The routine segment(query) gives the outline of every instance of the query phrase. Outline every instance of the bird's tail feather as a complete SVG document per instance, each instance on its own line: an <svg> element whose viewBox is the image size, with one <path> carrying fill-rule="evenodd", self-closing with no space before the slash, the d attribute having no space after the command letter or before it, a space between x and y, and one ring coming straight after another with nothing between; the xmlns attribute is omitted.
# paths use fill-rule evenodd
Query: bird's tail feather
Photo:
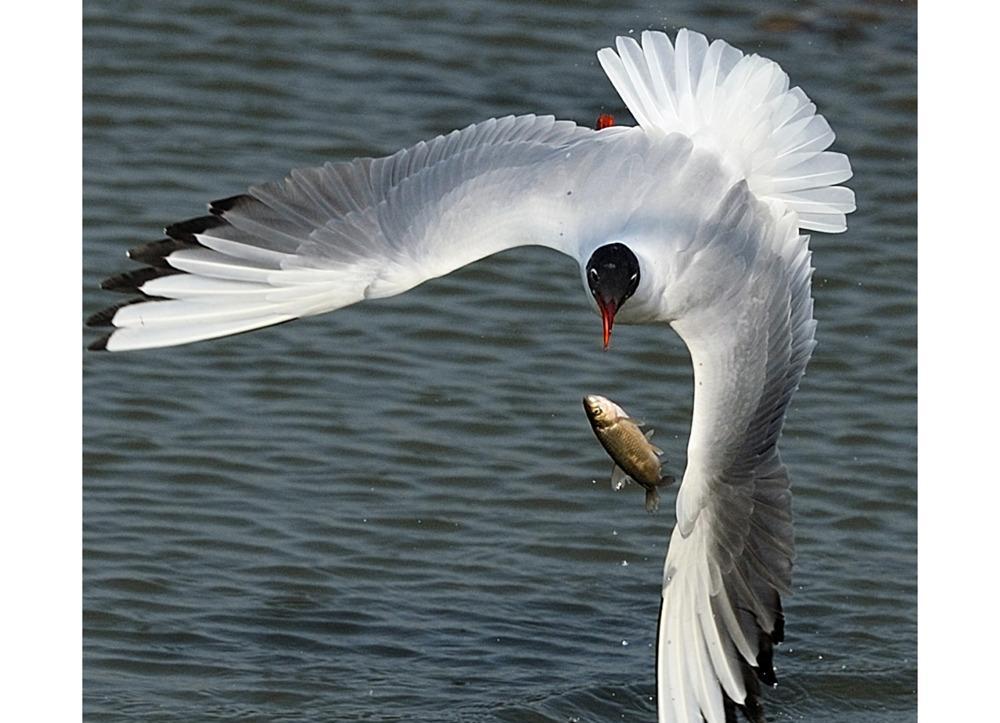
<svg viewBox="0 0 1000 723"><path fill-rule="evenodd" d="M826 150L836 137L826 121L800 87L789 88L789 78L777 63L754 54L746 55L720 39L710 43L703 35L683 29L679 31L673 44L663 32L643 31L641 44L630 36L617 37L616 49L604 48L597 53L602 67L640 126L665 133L680 132L692 138L695 144L718 151L758 198L797 211L800 229L839 233L846 229L845 214L856 209L852 190L837 185L853 176L847 156Z"/></svg>

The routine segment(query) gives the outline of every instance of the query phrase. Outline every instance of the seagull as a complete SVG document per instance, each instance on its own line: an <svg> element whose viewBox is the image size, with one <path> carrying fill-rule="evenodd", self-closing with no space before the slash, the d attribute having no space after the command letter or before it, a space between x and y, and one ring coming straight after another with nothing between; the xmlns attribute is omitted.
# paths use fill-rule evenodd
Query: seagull
<svg viewBox="0 0 1000 723"><path fill-rule="evenodd" d="M208 214L165 227L165 239L136 247L127 254L145 267L106 279L101 288L139 296L91 316L87 323L113 328L89 348L111 352L171 346L244 332L397 294L500 251L529 244L552 248L577 260L584 288L601 318L604 349L608 349L614 322L667 324L680 336L690 353L694 374L693 420L663 575L656 658L658 722L725 723L742 717L763 722L762 685L776 684L772 653L785 634L781 597L789 592L794 548L788 474L777 448L784 417L815 345L809 231L841 233L855 204L853 191L839 184L853 176L847 156L829 151L835 135L816 107L776 63L682 28L672 42L662 31L619 37L596 57L638 125L610 125L603 116L596 129L548 116L525 115L490 119L379 158L363 158L290 171L285 180L252 187L245 193L210 203Z"/></svg>

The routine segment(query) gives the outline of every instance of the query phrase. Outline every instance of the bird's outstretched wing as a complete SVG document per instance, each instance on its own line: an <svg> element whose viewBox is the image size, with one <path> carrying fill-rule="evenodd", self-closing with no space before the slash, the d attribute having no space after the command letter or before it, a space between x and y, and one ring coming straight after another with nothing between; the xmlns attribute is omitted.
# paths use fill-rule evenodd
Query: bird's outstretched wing
<svg viewBox="0 0 1000 723"><path fill-rule="evenodd" d="M247 193L211 203L210 214L166 227L166 239L131 249L129 256L147 267L105 280L103 288L141 294L139 298L97 313L88 322L116 328L91 347L113 351L175 345L228 335L342 307L366 299L393 295L491 254L519 245L544 245L575 257L581 240L611 235L628 218L626 213L600 213L601 206L628 211L632 197L655 182L656 164L665 153L690 153L683 145L649 153L650 140L636 128L612 128L596 132L567 121L529 115L489 120L378 159L368 158L293 171L284 181L250 188Z"/></svg>
<svg viewBox="0 0 1000 723"><path fill-rule="evenodd" d="M763 720L758 694L760 682L773 683L772 647L784 636L780 595L789 589L794 546L788 477L776 447L788 403L803 373L814 344L808 239L798 229L837 232L847 229L845 215L855 209L853 191L838 185L853 175L847 156L826 150L835 139L832 130L803 91L790 86L788 76L776 63L682 29L673 44L664 33L644 32L640 42L625 36L598 53L599 60L630 111L647 133L683 133L697 148L714 154L737 180L713 214L704 215L686 248L672 260L671 298L686 300L671 323L690 349L694 369L695 397L687 466L677 500L677 519L666 558L658 636L658 711L660 723L720 723L734 719L737 705L750 719Z"/></svg>
<svg viewBox="0 0 1000 723"><path fill-rule="evenodd" d="M664 572L663 595L658 634L658 689L660 722L727 721L725 707L741 706L751 720L762 720L758 683L775 683L771 648L784 637L780 596L789 590L794 546L788 477L776 447L788 404L800 381L814 345L813 304L810 293L811 268L807 237L799 235L793 213L777 219L740 183L720 205L714 221L706 223L696 253L677 281L678 287L711 277L725 292L713 294L713 300L672 323L689 349L694 370L694 406L687 465L677 500L677 522L670 541Z"/></svg>

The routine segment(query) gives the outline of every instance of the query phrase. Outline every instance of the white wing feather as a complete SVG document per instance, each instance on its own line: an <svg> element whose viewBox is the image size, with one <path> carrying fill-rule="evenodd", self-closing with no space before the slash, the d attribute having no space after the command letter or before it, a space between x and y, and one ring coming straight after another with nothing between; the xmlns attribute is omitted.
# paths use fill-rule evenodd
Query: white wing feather
<svg viewBox="0 0 1000 723"><path fill-rule="evenodd" d="M615 184L615 174L629 174L634 159L660 157L646 152L652 142L634 129L618 128L597 132L548 117L524 116L493 119L378 159L364 159L293 171L285 181L251 188L247 194L212 204L213 215L166 228L171 239L132 250L131 256L164 269L152 274L147 270L110 279L105 288L137 291L154 299L108 311L103 316L118 329L100 343L110 351L172 345L226 335L346 306L365 299L393 295L498 251L521 245L541 244L575 256L580 242L614 232L624 221L613 214L600 214L598 200L608 201L608 186L617 187L623 204L634 190L625 182Z"/></svg>
<svg viewBox="0 0 1000 723"><path fill-rule="evenodd" d="M776 220L768 207L755 199L744 184L738 184L720 205L715 216L705 220L693 258L673 282L678 291L718 278L728 293L691 309L671 324L689 347L695 374L695 396L687 466L677 500L677 519L666 558L658 643L659 721L724 723L725 695L756 718L760 682L773 683L772 646L781 641L784 626L779 596L789 591L793 551L789 481L776 447L788 402L798 385L814 345L808 238L798 234L793 213Z"/></svg>
<svg viewBox="0 0 1000 723"><path fill-rule="evenodd" d="M115 351L175 345L236 333L340 308L363 300L395 295L491 254L521 245L545 245L584 263L591 250L610 239L626 239L634 228L670 224L673 210L682 224L698 195L689 184L707 183L700 174L713 174L707 186L720 186L718 160L692 156L692 144L678 133L668 138L650 135L640 128L616 127L597 132L548 117L523 116L493 119L379 159L364 159L293 171L284 181L251 188L248 193L211 204L212 214L167 227L168 239L131 250L129 256L152 267L107 279L104 288L138 292L150 298L95 314L91 323L111 324L116 330L91 347Z"/></svg>
<svg viewBox="0 0 1000 723"><path fill-rule="evenodd" d="M663 32L644 31L641 45L631 37L618 37L615 48L604 48L598 52L599 61L630 112L644 129L666 133L680 132L691 138L696 146L716 151L745 180L756 197L779 205L778 217L788 208L799 213L799 228L829 232L846 230L845 214L854 210L854 194L848 189L834 185L850 179L852 172L846 155L827 151L835 136L823 117L815 113L815 106L799 88L789 88L788 76L777 63L756 55L746 55L719 39L709 44L705 36L682 29L678 32L674 46ZM828 198L817 190L837 190Z"/></svg>

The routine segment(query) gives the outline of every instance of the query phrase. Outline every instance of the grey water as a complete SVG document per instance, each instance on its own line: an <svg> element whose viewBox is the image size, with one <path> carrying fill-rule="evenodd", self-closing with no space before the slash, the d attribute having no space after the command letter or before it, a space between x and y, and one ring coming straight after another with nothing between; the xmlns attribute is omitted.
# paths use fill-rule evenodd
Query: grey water
<svg viewBox="0 0 1000 723"><path fill-rule="evenodd" d="M611 492L608 461L588 427L579 401L585 392L608 395L655 427L671 473L682 471L691 409L691 370L684 346L666 327L619 327L606 354L572 260L542 249L522 249L498 255L405 294L250 334L172 349L115 355L84 353L83 568L83 712L86 720L649 721L655 719L654 642L663 559L673 519L671 491L656 515L645 514L640 491ZM618 34L686 26L779 61L829 119L854 167L858 207L844 235L812 237L818 347L790 410L781 446L793 479L797 548L793 594L785 600L788 637L775 656L780 685L766 695L772 721L896 721L916 719L916 6L908 2L452 1L109 2L84 3L84 316L119 299L96 289L101 278L127 268L125 248L158 238L163 225L204 213L205 204L305 165L382 154L488 117L536 111L590 125L601 111L631 123L594 56Z"/></svg>

